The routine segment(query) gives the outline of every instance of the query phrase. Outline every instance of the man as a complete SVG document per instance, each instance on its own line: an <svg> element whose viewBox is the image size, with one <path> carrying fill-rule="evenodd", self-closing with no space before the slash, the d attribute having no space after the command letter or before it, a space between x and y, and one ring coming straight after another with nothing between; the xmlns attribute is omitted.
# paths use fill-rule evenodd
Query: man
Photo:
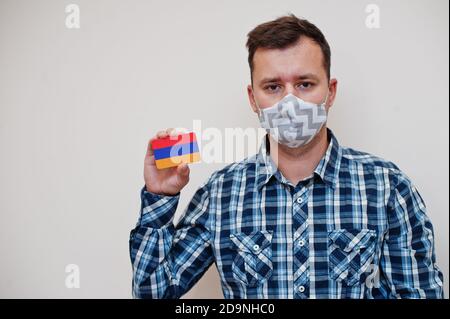
<svg viewBox="0 0 450 319"><path fill-rule="evenodd" d="M330 78L330 48L321 31L308 21L289 15L258 26L248 34L249 63L251 72L251 83L248 87L249 101L254 112L258 114L261 124L268 132L257 154L214 173L197 191L177 226L172 223L181 190L189 181L189 167L185 164L167 170L156 170L150 139L145 160L145 186L141 191L142 206L140 218L130 237L130 252L133 269L133 295L138 298L179 298L197 282L212 263L217 266L225 298L443 298L442 275L435 262L433 231L423 200L410 180L396 165L366 153L342 147L326 124L327 115L336 95L338 81ZM175 134L172 129L158 133L155 138Z"/></svg>

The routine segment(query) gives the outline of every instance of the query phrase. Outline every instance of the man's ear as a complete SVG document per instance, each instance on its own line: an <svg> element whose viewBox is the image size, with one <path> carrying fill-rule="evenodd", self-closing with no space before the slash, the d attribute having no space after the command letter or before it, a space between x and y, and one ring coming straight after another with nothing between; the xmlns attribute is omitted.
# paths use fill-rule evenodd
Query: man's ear
<svg viewBox="0 0 450 319"><path fill-rule="evenodd" d="M329 97L327 103L327 109L331 108L331 107L333 104L336 97L337 91L337 86L338 82L337 79L333 78L330 80L329 87Z"/></svg>
<svg viewBox="0 0 450 319"><path fill-rule="evenodd" d="M253 93L253 89L251 84L250 83L247 87L247 90L249 102L251 107L253 111L254 112L258 114L259 112L259 111L256 105Z"/></svg>

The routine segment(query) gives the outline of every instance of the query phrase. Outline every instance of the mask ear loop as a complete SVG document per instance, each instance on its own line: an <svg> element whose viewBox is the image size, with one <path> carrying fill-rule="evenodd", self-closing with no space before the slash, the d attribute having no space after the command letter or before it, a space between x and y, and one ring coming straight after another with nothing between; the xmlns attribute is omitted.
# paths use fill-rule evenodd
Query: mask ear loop
<svg viewBox="0 0 450 319"><path fill-rule="evenodd" d="M259 106L253 93L252 93L255 104L258 110L258 116L261 117L262 113L261 108Z"/></svg>
<svg viewBox="0 0 450 319"><path fill-rule="evenodd" d="M326 107L326 105L328 100L329 94L327 94L327 95L324 102L321 104L322 106Z"/></svg>
<svg viewBox="0 0 450 319"><path fill-rule="evenodd" d="M328 100L330 93L329 89L328 87L327 95L325 99L325 101L320 105L326 106L326 104L328 101Z"/></svg>

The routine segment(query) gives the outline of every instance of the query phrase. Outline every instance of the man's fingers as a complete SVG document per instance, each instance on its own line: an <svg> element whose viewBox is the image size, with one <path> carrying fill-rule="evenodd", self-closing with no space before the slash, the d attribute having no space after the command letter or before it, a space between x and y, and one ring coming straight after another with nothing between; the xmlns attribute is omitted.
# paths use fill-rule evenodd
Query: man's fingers
<svg viewBox="0 0 450 319"><path fill-rule="evenodd" d="M187 132L187 130L182 128L167 128L166 130L162 130L157 132L156 137L159 138L163 138L169 136L169 137L173 137L183 133Z"/></svg>
<svg viewBox="0 0 450 319"><path fill-rule="evenodd" d="M156 136L158 137L156 138L163 138L167 136L168 136L168 134L167 130L162 130L164 131L159 131Z"/></svg>
<svg viewBox="0 0 450 319"><path fill-rule="evenodd" d="M178 135L184 134L188 132L188 130L184 128L171 128L167 129L167 132L170 137L174 137Z"/></svg>

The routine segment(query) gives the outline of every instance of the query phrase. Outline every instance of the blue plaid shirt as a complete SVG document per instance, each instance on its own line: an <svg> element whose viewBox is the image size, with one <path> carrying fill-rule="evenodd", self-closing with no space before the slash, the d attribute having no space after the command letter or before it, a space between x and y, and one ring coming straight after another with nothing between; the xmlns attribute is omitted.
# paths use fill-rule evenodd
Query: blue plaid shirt
<svg viewBox="0 0 450 319"><path fill-rule="evenodd" d="M217 267L225 298L443 298L442 273L436 265L432 224L426 214L426 207L420 195L408 177L394 164L369 154L340 146L332 131L328 129L329 147L311 176L294 185L287 180L275 166L269 154L267 136L261 145L259 153L240 162L232 164L215 173L197 190L179 223L174 227L173 218L180 196L162 196L150 193L143 188L141 194L142 206L138 223L130 235L130 251L133 273L133 297L138 298L179 298L193 286L213 263Z"/></svg>

